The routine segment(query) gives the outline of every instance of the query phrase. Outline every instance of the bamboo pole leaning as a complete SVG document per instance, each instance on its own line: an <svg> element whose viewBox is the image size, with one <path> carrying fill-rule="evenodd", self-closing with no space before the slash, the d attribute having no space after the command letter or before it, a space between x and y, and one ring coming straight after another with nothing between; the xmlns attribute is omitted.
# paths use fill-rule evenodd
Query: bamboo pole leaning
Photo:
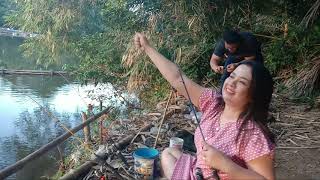
<svg viewBox="0 0 320 180"><path fill-rule="evenodd" d="M60 136L54 140L43 146L36 151L35 151L22 159L16 162L16 163L6 167L0 171L0 179L4 179L9 176L13 174L24 167L27 164L33 160L37 159L38 158L55 147L63 142L77 132L100 117L104 114L108 113L111 109L111 107L109 107L91 117L88 120L81 124L71 129L71 130Z"/></svg>
<svg viewBox="0 0 320 180"><path fill-rule="evenodd" d="M51 76L56 75L60 75L62 74L66 76L66 75L70 75L67 72L63 71L57 71L41 70L20 70L10 69L12 70L8 69L0 69L0 75L8 75L12 74L21 75L47 75Z"/></svg>
<svg viewBox="0 0 320 180"><path fill-rule="evenodd" d="M92 140L91 139L90 126L86 126L83 128L84 136L84 137L86 145L90 144ZM87 121L88 119L88 118L85 112L82 112L81 115L82 117L82 121L83 123Z"/></svg>

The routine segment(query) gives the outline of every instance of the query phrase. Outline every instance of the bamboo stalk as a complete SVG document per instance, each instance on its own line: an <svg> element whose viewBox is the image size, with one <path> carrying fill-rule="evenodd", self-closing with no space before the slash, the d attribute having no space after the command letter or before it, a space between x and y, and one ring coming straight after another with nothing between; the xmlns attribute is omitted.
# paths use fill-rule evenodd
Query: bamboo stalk
<svg viewBox="0 0 320 180"><path fill-rule="evenodd" d="M72 135L80 130L87 125L91 123L104 114L108 113L111 109L111 107L106 108L106 109L91 117L85 122L77 126L70 130L72 132L67 132L54 140L43 146L37 150L22 159L11 165L6 167L0 171L0 179L4 179L9 176L21 169L28 163L35 159L39 158L41 156L55 147L66 140L68 138L72 136Z"/></svg>
<svg viewBox="0 0 320 180"><path fill-rule="evenodd" d="M88 144L91 142L90 127L88 126L84 126L83 130L84 134L85 143ZM82 121L84 124L87 120L88 119L86 114L83 112L81 113L82 117Z"/></svg>
<svg viewBox="0 0 320 180"><path fill-rule="evenodd" d="M158 129L159 127L157 135L155 140L154 147L155 148L157 144L157 141L159 137L162 125L166 116L166 114L168 107L169 104L173 93L173 90L171 90L168 100L166 104L165 110L159 126Z"/></svg>
<svg viewBox="0 0 320 180"><path fill-rule="evenodd" d="M103 119L101 119L99 123L99 135L100 145L104 144L103 143L102 133L103 129ZM102 104L102 100L100 100L99 104L100 112L102 109L103 105Z"/></svg>

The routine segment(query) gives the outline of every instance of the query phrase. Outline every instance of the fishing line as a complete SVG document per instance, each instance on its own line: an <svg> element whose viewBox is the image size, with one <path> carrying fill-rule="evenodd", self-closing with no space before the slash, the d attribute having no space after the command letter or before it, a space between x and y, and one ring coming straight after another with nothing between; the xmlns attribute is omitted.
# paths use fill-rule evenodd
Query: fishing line
<svg viewBox="0 0 320 180"><path fill-rule="evenodd" d="M200 125L200 121L197 116L196 113L196 111L193 104L192 104L190 96L185 84L185 81L184 81L182 73L180 68L177 65L179 73L182 80L182 82L183 84L188 97L188 100L191 105L191 109L194 114L196 120L201 134L203 140L205 143L205 138L201 127Z"/></svg>
<svg viewBox="0 0 320 180"><path fill-rule="evenodd" d="M184 81L183 76L181 70L177 64L176 64L178 68L179 73L183 84L188 97L189 102L191 105L191 109L193 112L199 128L203 141L206 142L202 129L200 125L200 121L197 116L196 111L193 104L192 104L190 96ZM199 168L200 167L196 168L196 175L197 179L202 179L200 180L204 179L201 169ZM218 175L218 171L216 169L212 168L212 177L213 177L217 180L219 180L220 179Z"/></svg>

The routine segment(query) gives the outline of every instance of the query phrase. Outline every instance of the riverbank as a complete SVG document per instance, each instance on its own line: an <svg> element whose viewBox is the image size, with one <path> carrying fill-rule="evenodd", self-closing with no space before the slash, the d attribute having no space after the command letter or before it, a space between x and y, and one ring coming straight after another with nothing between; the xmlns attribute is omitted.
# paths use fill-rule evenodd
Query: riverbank
<svg viewBox="0 0 320 180"><path fill-rule="evenodd" d="M127 119L121 119L114 121L106 128L104 146L100 146L100 153L103 148L108 156L102 164L96 164L89 172L84 175L88 178L99 179L105 174L108 179L119 179L120 176L123 179L132 179L134 174L133 165L133 159L132 154L135 149L142 147L153 147L157 138L156 148L161 152L165 148L169 146L169 139L174 136L179 136L187 138L187 142L184 145L184 151L191 153L194 151L192 135L196 127L194 121L184 114L187 108L187 101L183 98L179 97L170 101L164 121L161 127L158 139L157 140L158 127L163 117L166 106L166 101L158 103L155 109L141 114L134 115ZM314 179L320 176L320 171L316 168L320 166L320 157L316 155L319 153L320 147L319 136L317 132L320 130L320 103L316 104L312 107L306 103L296 103L282 95L274 94L272 103L271 112L276 121L270 125L271 130L275 133L277 142L275 165L277 179ZM127 143L124 147L114 149L114 144L122 141L129 136L131 135L131 139L127 139ZM143 131L139 130L149 124L153 126ZM69 168L76 168L70 166L65 168L63 173L67 173ZM95 145L96 149L98 149L98 145Z"/></svg>

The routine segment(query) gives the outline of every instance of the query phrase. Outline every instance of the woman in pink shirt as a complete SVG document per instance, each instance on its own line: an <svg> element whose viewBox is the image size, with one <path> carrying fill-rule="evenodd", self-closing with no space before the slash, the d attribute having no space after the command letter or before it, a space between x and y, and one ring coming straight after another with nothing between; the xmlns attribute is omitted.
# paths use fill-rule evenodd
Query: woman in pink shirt
<svg viewBox="0 0 320 180"><path fill-rule="evenodd" d="M154 49L143 34L137 33L134 39L135 45L146 53L159 70L163 76L173 87L187 98L189 93L192 103L199 108L203 114L201 119L200 126L205 139L203 141L199 126L196 130L194 139L197 150L196 156L185 154L175 148L168 148L163 151L161 157L161 164L163 175L170 179L182 179L180 180L195 179L275 179L273 164L274 154L274 139L267 126L267 120L268 110L272 95L273 89L273 83L271 75L265 67L259 63L252 61L246 61L241 63L224 82L220 93L200 86L184 75L179 73L179 69L177 65L168 60ZM216 177L214 172L218 172L218 177Z"/></svg>

